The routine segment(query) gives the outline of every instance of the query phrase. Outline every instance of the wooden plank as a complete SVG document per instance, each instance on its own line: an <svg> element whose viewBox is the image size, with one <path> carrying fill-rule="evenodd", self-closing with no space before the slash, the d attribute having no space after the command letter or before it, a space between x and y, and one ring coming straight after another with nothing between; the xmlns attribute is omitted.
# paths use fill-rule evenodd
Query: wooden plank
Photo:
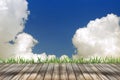
<svg viewBox="0 0 120 80"><path fill-rule="evenodd" d="M94 65L96 64L90 64L91 68L101 79L102 80L109 80L106 76L101 73L99 69L97 69Z"/></svg>
<svg viewBox="0 0 120 80"><path fill-rule="evenodd" d="M117 79L116 72L115 74L113 70L111 70L110 66L109 68L106 64L100 64L104 70L105 71L109 72L107 73L111 79L111 80L118 80L120 78Z"/></svg>
<svg viewBox="0 0 120 80"><path fill-rule="evenodd" d="M120 63L119 64L115 64L120 67Z"/></svg>
<svg viewBox="0 0 120 80"><path fill-rule="evenodd" d="M120 68L119 64L110 64L110 66L111 66L116 70L114 71L119 77L120 75Z"/></svg>
<svg viewBox="0 0 120 80"><path fill-rule="evenodd" d="M116 70L117 68L118 73L117 71L118 74L120 72L120 68L119 64L111 64L111 66L113 66Z"/></svg>
<svg viewBox="0 0 120 80"><path fill-rule="evenodd" d="M30 64L20 64L22 65L22 69L20 70L18 74L13 77L12 80L19 80L19 79L23 74L24 76L24 74L29 68Z"/></svg>
<svg viewBox="0 0 120 80"><path fill-rule="evenodd" d="M22 70L24 66L21 65L23 64L13 64L13 65L8 71L7 69L7 74L4 76L3 80L11 80L11 78L18 74L20 70L21 71Z"/></svg>
<svg viewBox="0 0 120 80"><path fill-rule="evenodd" d="M48 68L45 75L44 80L52 80L52 77L54 66L53 62L52 64L51 62L48 66Z"/></svg>
<svg viewBox="0 0 120 80"><path fill-rule="evenodd" d="M119 71L111 65L109 64L104 64L104 66L109 68L111 72L112 76L113 76L117 79L120 79Z"/></svg>
<svg viewBox="0 0 120 80"><path fill-rule="evenodd" d="M2 70L10 66L10 64L2 64L0 68L0 75L3 74Z"/></svg>
<svg viewBox="0 0 120 80"><path fill-rule="evenodd" d="M101 80L101 78L94 72L96 71L93 71L90 64L83 64L83 65L88 72L89 74L93 79L94 80Z"/></svg>
<svg viewBox="0 0 120 80"><path fill-rule="evenodd" d="M73 63L72 66L77 80L85 80L85 79L82 73L77 64Z"/></svg>
<svg viewBox="0 0 120 80"><path fill-rule="evenodd" d="M69 63L65 64L67 65L67 69L68 77L69 80L76 80L76 76L75 75L71 64Z"/></svg>
<svg viewBox="0 0 120 80"><path fill-rule="evenodd" d="M26 74L27 74L29 69L31 66L31 64L24 64L24 68L15 76L11 79L14 80L22 80L22 79L25 73Z"/></svg>
<svg viewBox="0 0 120 80"><path fill-rule="evenodd" d="M9 72L10 72L12 68L13 71L12 67L15 66L13 64L11 65L6 66L6 68L5 68L0 72L3 74L0 74L0 80L1 80L6 76L10 76Z"/></svg>
<svg viewBox="0 0 120 80"><path fill-rule="evenodd" d="M6 64L2 64L1 62L0 67L0 68Z"/></svg>
<svg viewBox="0 0 120 80"><path fill-rule="evenodd" d="M47 63L43 64L0 64L0 80L120 80L120 64L79 64L71 63L73 64L68 63L64 64L66 63L57 64L59 63L53 64L55 63L46 64Z"/></svg>
<svg viewBox="0 0 120 80"><path fill-rule="evenodd" d="M27 71L24 72L24 76L23 74L19 79L20 80L27 80L27 79L30 75L36 66L38 64L30 64L29 68L25 70Z"/></svg>
<svg viewBox="0 0 120 80"><path fill-rule="evenodd" d="M60 72L59 70L60 74L59 73L60 76L60 80L68 80L68 77L66 68L66 64L64 63L63 63L59 65L60 67L59 68Z"/></svg>
<svg viewBox="0 0 120 80"><path fill-rule="evenodd" d="M113 76L112 75L114 74L112 74L110 69L109 68L104 66L106 64L96 64L95 66L99 69L102 74L109 78L109 80L118 80Z"/></svg>
<svg viewBox="0 0 120 80"><path fill-rule="evenodd" d="M37 65L34 70L33 70L31 74L28 78L28 80L37 80L35 79L37 76L39 71L42 66L42 64L37 64Z"/></svg>
<svg viewBox="0 0 120 80"><path fill-rule="evenodd" d="M59 74L59 64L57 63L54 64L54 69L52 77L52 80L59 80L60 79Z"/></svg>
<svg viewBox="0 0 120 80"><path fill-rule="evenodd" d="M45 75L48 67L48 64L46 62L45 65L44 63L39 71L37 76L35 80L44 80Z"/></svg>
<svg viewBox="0 0 120 80"><path fill-rule="evenodd" d="M120 66L119 68L118 64L109 64L117 70L117 71L115 72L120 73Z"/></svg>
<svg viewBox="0 0 120 80"><path fill-rule="evenodd" d="M93 79L89 74L88 72L83 65L84 64L78 64L79 67L82 72L85 79L88 80L93 80Z"/></svg>

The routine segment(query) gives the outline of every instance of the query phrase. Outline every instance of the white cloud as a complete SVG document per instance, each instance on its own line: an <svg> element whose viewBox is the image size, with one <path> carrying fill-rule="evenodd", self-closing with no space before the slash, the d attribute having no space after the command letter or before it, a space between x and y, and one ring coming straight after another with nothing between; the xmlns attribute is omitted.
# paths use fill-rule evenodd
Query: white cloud
<svg viewBox="0 0 120 80"><path fill-rule="evenodd" d="M38 41L36 40L30 35L26 33L22 33L18 35L17 36L15 42L15 47L17 52L15 53L19 52L17 53L32 53L32 48L36 45Z"/></svg>
<svg viewBox="0 0 120 80"><path fill-rule="evenodd" d="M3 12L3 10L1 11L0 12L0 36L1 34L0 38L0 42L7 42L14 39L15 37L18 33L23 31L24 27L25 19L26 21L28 14L28 10L26 9L28 9L26 0L1 0L2 4L1 2L0 6L2 6L2 8L0 8L1 9L3 9L5 10ZM4 8L4 7L6 8L8 9L5 9Z"/></svg>
<svg viewBox="0 0 120 80"><path fill-rule="evenodd" d="M15 41L15 37L18 37L17 34L21 35L18 33L22 32L21 33L23 32L25 20L27 20L28 12L29 12L28 9L28 4L26 0L0 0L0 58L6 58L14 56L20 52L16 53L15 52L16 47L21 46L18 43L10 44L9 41ZM18 39L17 40L18 42Z"/></svg>
<svg viewBox="0 0 120 80"><path fill-rule="evenodd" d="M7 6L5 0L1 0L0 3L0 10L4 10L9 9L5 6Z"/></svg>
<svg viewBox="0 0 120 80"><path fill-rule="evenodd" d="M32 51L32 49L38 42L38 41L34 39L31 35L24 32L23 33L24 28L25 20L26 22L29 13L28 9L28 5L27 0L0 0L0 58L9 58L13 57L16 58L20 57L26 59L34 59L36 61L39 59L37 58L41 58L41 61L43 61L47 59L47 58L50 59L56 58L56 56L54 55L48 55L45 53L38 54L34 54ZM11 41L12 41L12 43L8 43Z"/></svg>
<svg viewBox="0 0 120 80"><path fill-rule="evenodd" d="M37 44L37 40L36 40L30 35L26 33L22 33L18 35L17 36L14 42L16 43L13 45L14 47L15 56L18 57L25 57L28 58L26 57L30 58L31 58L33 54L32 52L32 48L36 45L34 44ZM30 57L30 56L31 56L31 57Z"/></svg>
<svg viewBox="0 0 120 80"><path fill-rule="evenodd" d="M28 10L28 4L26 0L0 0L0 58L4 58L17 57L21 57L27 59L29 59L34 58L32 59L37 60L37 56L42 56L43 59L43 54L39 55L35 54L33 54L32 49L37 43L37 40L36 40L29 34L23 32L25 22L27 19L29 11ZM8 43L11 41L12 41L12 43Z"/></svg>
<svg viewBox="0 0 120 80"><path fill-rule="evenodd" d="M76 32L72 40L74 45L75 46L77 50L77 54L73 56L75 57L79 57L81 56L86 57L95 56L104 57L108 56L111 57L109 56L116 57L120 57L120 17L116 16L118 15L110 14L109 14L105 17L103 17L99 19L93 20L88 23L86 27L82 28L79 28Z"/></svg>

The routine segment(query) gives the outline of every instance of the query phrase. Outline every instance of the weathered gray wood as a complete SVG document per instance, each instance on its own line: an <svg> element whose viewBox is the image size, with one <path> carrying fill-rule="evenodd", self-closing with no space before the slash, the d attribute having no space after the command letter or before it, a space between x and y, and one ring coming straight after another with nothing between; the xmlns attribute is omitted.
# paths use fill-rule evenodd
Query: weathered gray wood
<svg viewBox="0 0 120 80"><path fill-rule="evenodd" d="M94 80L101 80L101 78L94 72L96 71L93 71L90 64L83 64L85 68L88 72L89 74L93 79Z"/></svg>
<svg viewBox="0 0 120 80"><path fill-rule="evenodd" d="M90 64L91 68L93 71L94 72L102 79L100 80L109 80L106 76L101 73L101 71L94 66L96 64L92 65L94 64Z"/></svg>
<svg viewBox="0 0 120 80"><path fill-rule="evenodd" d="M118 64L114 64L120 67L120 63Z"/></svg>
<svg viewBox="0 0 120 80"><path fill-rule="evenodd" d="M85 80L85 79L82 73L77 64L73 63L72 66L77 80Z"/></svg>
<svg viewBox="0 0 120 80"><path fill-rule="evenodd" d="M61 63L59 68L60 72L59 70L60 74L59 73L60 76L60 80L68 80L68 77L66 68L66 64L65 63Z"/></svg>
<svg viewBox="0 0 120 80"><path fill-rule="evenodd" d="M37 80L34 78L36 78L40 69L42 65L43 64L37 64L37 65L34 69L31 74L28 78L28 80Z"/></svg>
<svg viewBox="0 0 120 80"><path fill-rule="evenodd" d="M20 70L21 71L22 70L24 66L21 65L23 64L14 64L8 71L7 69L7 73L6 71L7 75L6 73L3 79L4 80L11 80L11 78L18 74Z"/></svg>
<svg viewBox="0 0 120 80"><path fill-rule="evenodd" d="M6 64L0 64L0 68L5 65Z"/></svg>
<svg viewBox="0 0 120 80"><path fill-rule="evenodd" d="M54 64L54 69L52 77L52 80L60 80L59 71L59 64L57 63Z"/></svg>
<svg viewBox="0 0 120 80"><path fill-rule="evenodd" d="M116 69L117 69L118 72L119 70L118 74L119 72L120 74L120 64L109 64Z"/></svg>
<svg viewBox="0 0 120 80"><path fill-rule="evenodd" d="M19 80L27 80L27 79L30 75L36 66L36 64L30 64L29 68L23 73L25 74L21 76Z"/></svg>
<svg viewBox="0 0 120 80"><path fill-rule="evenodd" d="M113 76L117 79L119 80L120 78L120 73L119 75L120 72L120 71L119 71L111 65L109 64L105 64L107 68L108 67L109 67L111 71L114 75Z"/></svg>
<svg viewBox="0 0 120 80"><path fill-rule="evenodd" d="M67 71L69 80L76 80L76 76L75 75L71 64L69 63L65 64L67 65Z"/></svg>
<svg viewBox="0 0 120 80"><path fill-rule="evenodd" d="M114 71L120 78L120 68L119 64L108 64L114 69L116 70Z"/></svg>
<svg viewBox="0 0 120 80"><path fill-rule="evenodd" d="M111 70L111 68L107 66L107 64L102 65L100 64L102 66L103 70L108 72L108 77L112 78L110 79L113 80L118 80L116 74L116 72L115 74L113 70ZM111 75L112 75L112 76L111 77Z"/></svg>
<svg viewBox="0 0 120 80"><path fill-rule="evenodd" d="M0 68L0 74L1 72L0 76L2 74L2 70L10 66L10 64L2 64Z"/></svg>
<svg viewBox="0 0 120 80"><path fill-rule="evenodd" d="M7 64L5 68L2 68L4 69L0 71L1 75L0 73L0 80L1 80L6 76L10 74L7 74L14 65L15 64L10 65L12 64Z"/></svg>
<svg viewBox="0 0 120 80"><path fill-rule="evenodd" d="M54 66L53 62L52 64L51 62L48 66L48 68L45 75L44 80L52 80L52 77Z"/></svg>
<svg viewBox="0 0 120 80"><path fill-rule="evenodd" d="M56 64L52 63L49 64L47 63L43 64L0 64L0 80L120 80L120 65L118 64L79 64L71 63L73 64L69 63L59 63L61 64L55 63Z"/></svg>
<svg viewBox="0 0 120 80"><path fill-rule="evenodd" d="M93 80L93 79L89 74L88 72L83 65L84 64L79 64L79 67L82 72L85 79L88 80Z"/></svg>
<svg viewBox="0 0 120 80"><path fill-rule="evenodd" d="M105 67L104 65L106 64L96 64L96 67L100 70L102 74L109 78L109 80L117 80L113 75L113 73L109 67Z"/></svg>
<svg viewBox="0 0 120 80"><path fill-rule="evenodd" d="M110 65L115 69L118 71L116 72L120 74L120 66L119 68L118 64L108 64Z"/></svg>
<svg viewBox="0 0 120 80"><path fill-rule="evenodd" d="M19 79L23 74L24 76L24 74L29 68L30 64L21 64L23 68L23 69L20 70L18 74L14 76L11 80L19 80Z"/></svg>
<svg viewBox="0 0 120 80"><path fill-rule="evenodd" d="M38 76L37 74L36 80L44 80L45 75L48 67L48 63L45 64L44 63L38 73Z"/></svg>
<svg viewBox="0 0 120 80"><path fill-rule="evenodd" d="M18 73L19 74L14 77L13 76L13 80L23 80L23 79L26 75L27 74L31 73L28 71L30 67L31 69L31 64L25 64L25 67Z"/></svg>

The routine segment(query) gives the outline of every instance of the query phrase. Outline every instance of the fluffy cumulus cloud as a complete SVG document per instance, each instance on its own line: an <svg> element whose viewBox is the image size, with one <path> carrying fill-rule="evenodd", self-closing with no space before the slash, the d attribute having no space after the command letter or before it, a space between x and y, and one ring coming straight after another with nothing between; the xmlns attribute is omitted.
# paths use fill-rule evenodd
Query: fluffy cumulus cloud
<svg viewBox="0 0 120 80"><path fill-rule="evenodd" d="M27 58L33 57L32 49L35 45L37 42L37 40L36 40L30 35L26 33L22 33L18 35L17 35L14 46L15 51L14 49L15 54L16 53L20 53L15 55L17 57L21 56Z"/></svg>
<svg viewBox="0 0 120 80"><path fill-rule="evenodd" d="M40 60L43 61L47 59L47 58L51 59L52 58L56 58L56 56L54 55L48 55L45 53L38 54L34 54L32 51L32 48L39 42L31 36L31 35L24 32L23 31L25 27L24 26L25 23L29 14L28 7L28 2L25 0L0 0L0 58L10 58L12 57L17 58L19 57L27 59L35 59L33 60L37 61L38 57L42 59Z"/></svg>
<svg viewBox="0 0 120 80"><path fill-rule="evenodd" d="M27 0L0 0L0 58L6 58L14 56L19 53L14 53L16 52L14 51L18 52L16 50L16 48L21 48L19 43L21 38L20 37L20 33L19 35L20 31L22 33L24 28L24 24L27 19L28 13L29 13L27 5L29 4L25 1ZM21 37L25 38L23 37L25 37L23 33L23 36L21 33ZM15 42L11 44L10 42L9 44L10 41ZM17 36L17 40L16 38ZM24 41L23 39L22 41Z"/></svg>
<svg viewBox="0 0 120 80"><path fill-rule="evenodd" d="M34 56L39 56L32 53L32 49L37 42L37 40L35 40L32 36L28 34L23 32L25 22L27 19L29 13L28 8L28 4L26 0L0 0L0 58L4 58L17 57L23 57L28 59L29 58L34 58Z"/></svg>
<svg viewBox="0 0 120 80"><path fill-rule="evenodd" d="M116 16L118 15L113 14L109 14L105 17L103 17L99 19L92 20L88 23L86 27L82 28L80 28L78 29L73 37L72 42L73 40L73 45L75 46L77 53L77 54L73 56L74 58L79 57L89 57L93 56L104 57L108 56L108 57L112 56L113 57L120 57L120 17Z"/></svg>

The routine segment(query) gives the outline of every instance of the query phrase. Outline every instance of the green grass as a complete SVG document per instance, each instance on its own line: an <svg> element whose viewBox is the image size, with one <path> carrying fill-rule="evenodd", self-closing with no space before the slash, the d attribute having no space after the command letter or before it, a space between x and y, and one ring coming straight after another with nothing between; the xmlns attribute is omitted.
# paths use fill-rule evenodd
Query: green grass
<svg viewBox="0 0 120 80"><path fill-rule="evenodd" d="M111 57L101 58L96 57L87 59L86 58L82 58L82 57L78 59L76 59L66 58L62 60L61 60L58 58L51 59L49 60L47 59L43 61L42 62L40 58L36 59L38 60L36 61L33 59L30 60L22 58L14 58L4 59L0 59L0 63L12 63L10 64L15 63L21 64L26 63L32 64L35 63L76 63L85 64L92 63L92 64L96 63L94 64L98 63L96 64L101 63L109 63L107 64L112 63L120 63L120 58L115 58Z"/></svg>

